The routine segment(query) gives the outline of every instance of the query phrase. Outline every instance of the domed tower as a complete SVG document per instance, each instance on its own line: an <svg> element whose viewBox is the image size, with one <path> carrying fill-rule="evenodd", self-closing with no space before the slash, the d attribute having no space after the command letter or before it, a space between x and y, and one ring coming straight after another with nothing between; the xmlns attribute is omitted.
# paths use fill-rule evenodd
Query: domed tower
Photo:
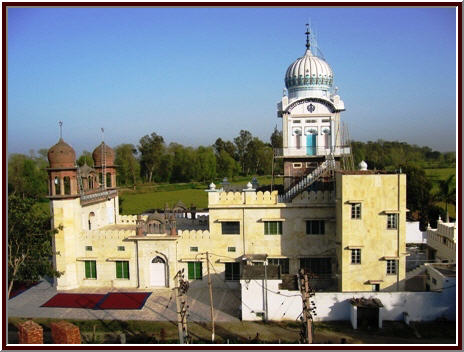
<svg viewBox="0 0 464 352"><path fill-rule="evenodd" d="M58 143L51 147L48 152L49 168L47 169L49 176L49 198L54 199L74 198L79 197L79 193L77 181L77 176L76 157L74 149L60 137Z"/></svg>
<svg viewBox="0 0 464 352"><path fill-rule="evenodd" d="M350 153L340 122L340 113L345 110L343 102L337 94L337 89L333 87L334 81L334 74L332 68L322 57L315 54L311 49L309 37L309 29L307 24L306 37L306 49L304 55L295 60L288 68L285 75L285 88L282 100L277 104L277 115L282 118L283 149L275 152L276 157L284 159L284 190L287 191L300 183L298 190L304 190L307 185L302 183L304 179L328 159L335 160L335 167L340 167L340 159L345 155Z"/></svg>
<svg viewBox="0 0 464 352"><path fill-rule="evenodd" d="M92 154L94 162L94 167L97 171L99 175L99 183L101 188L106 189L112 189L116 188L116 167L114 164L115 154L114 150L103 142L98 146L96 147Z"/></svg>

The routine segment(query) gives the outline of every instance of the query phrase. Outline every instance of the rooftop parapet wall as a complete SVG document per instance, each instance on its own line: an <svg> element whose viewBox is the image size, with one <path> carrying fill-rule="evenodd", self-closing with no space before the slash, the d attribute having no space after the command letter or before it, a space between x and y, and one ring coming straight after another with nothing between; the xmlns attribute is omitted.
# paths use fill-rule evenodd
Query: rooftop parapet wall
<svg viewBox="0 0 464 352"><path fill-rule="evenodd" d="M217 191L215 192L209 192L208 197L208 206L210 207L226 205L270 205L284 204L282 203L278 203L278 191L268 192L255 191L235 192L227 192ZM311 191L309 192L305 191L293 199L292 204L327 203L335 203L335 191Z"/></svg>
<svg viewBox="0 0 464 352"><path fill-rule="evenodd" d="M121 224L123 225L130 224L136 225L137 215L118 215L117 218L117 224ZM146 221L148 216L146 215L142 215L141 217L143 221Z"/></svg>
<svg viewBox="0 0 464 352"><path fill-rule="evenodd" d="M182 237L184 239L197 239L210 238L210 232L207 230L179 230L178 232L178 236Z"/></svg>
<svg viewBox="0 0 464 352"><path fill-rule="evenodd" d="M311 191L309 192L305 191L295 197L292 202L294 204L298 204L305 203L303 204L312 203L334 203L335 201L335 192L333 191Z"/></svg>
<svg viewBox="0 0 464 352"><path fill-rule="evenodd" d="M442 222L439 220L437 224L437 232L442 235L447 237L455 242L456 238L456 224L454 223L446 223Z"/></svg>
<svg viewBox="0 0 464 352"><path fill-rule="evenodd" d="M278 192L274 190L272 193L267 191L263 193L262 191L257 192L253 191L239 192L230 192L217 191L213 192L208 192L208 206L227 205L276 205Z"/></svg>
<svg viewBox="0 0 464 352"><path fill-rule="evenodd" d="M103 230L90 230L82 231L80 235L80 240L92 240L97 238L103 240L110 240L115 239L120 240L124 239L128 237L135 236L135 228L133 229L119 229Z"/></svg>

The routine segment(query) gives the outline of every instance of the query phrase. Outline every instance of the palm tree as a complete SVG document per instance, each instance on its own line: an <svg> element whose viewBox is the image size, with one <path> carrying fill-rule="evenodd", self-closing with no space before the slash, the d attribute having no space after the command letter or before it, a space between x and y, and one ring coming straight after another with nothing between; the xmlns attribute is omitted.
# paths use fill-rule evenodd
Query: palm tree
<svg viewBox="0 0 464 352"><path fill-rule="evenodd" d="M445 202L446 220L446 222L449 222L448 204L450 203L455 204L456 200L456 190L454 186L453 188L453 181L454 175L450 175L446 180L440 180L438 186L439 186L439 190L438 192L435 196L437 200Z"/></svg>

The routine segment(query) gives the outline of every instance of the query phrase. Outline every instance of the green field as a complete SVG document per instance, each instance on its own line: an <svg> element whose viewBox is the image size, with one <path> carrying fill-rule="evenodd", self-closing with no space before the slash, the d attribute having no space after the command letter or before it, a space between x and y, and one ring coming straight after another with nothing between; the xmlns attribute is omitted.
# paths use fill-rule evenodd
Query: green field
<svg viewBox="0 0 464 352"><path fill-rule="evenodd" d="M152 209L164 209L166 205L173 207L178 201L182 201L189 208L192 204L198 208L207 208L207 192L204 191L208 188L208 184L196 183L190 183L186 184L171 184L145 185L137 186L136 191L129 189L121 189L119 193L122 202L121 207L121 214L126 215L142 213ZM252 177L240 177L229 181L233 185L244 185L250 181ZM257 178L260 185L267 185L271 183L272 178L269 176L261 176ZM276 184L282 183L282 180L275 180ZM219 189L220 185L220 180L215 184Z"/></svg>
<svg viewBox="0 0 464 352"><path fill-rule="evenodd" d="M193 183L165 184L147 184L137 185L136 190L122 187L119 191L121 202L121 215L139 214L154 209L164 209L166 204L171 207L180 200L189 208L192 204L198 208L207 208L207 193L208 183L191 182ZM457 173L454 168L433 168L429 169L424 169L428 178L431 180L433 185L432 192L438 191L438 184L439 180L445 180L449 175ZM229 182L234 185L245 185L253 177L237 177ZM271 182L271 176L259 176L257 178L260 185L269 185ZM49 209L48 199L37 204L37 207L48 213ZM449 205L449 212L451 217L455 218L455 205ZM275 178L275 184L282 184L282 178ZM216 180L215 183L218 188L220 187L220 180ZM444 203L437 203L443 208L445 207Z"/></svg>

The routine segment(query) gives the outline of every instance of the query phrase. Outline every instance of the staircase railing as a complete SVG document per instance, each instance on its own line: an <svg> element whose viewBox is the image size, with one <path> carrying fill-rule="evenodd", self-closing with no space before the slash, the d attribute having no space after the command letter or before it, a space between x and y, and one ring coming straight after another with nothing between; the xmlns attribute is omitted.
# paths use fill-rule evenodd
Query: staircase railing
<svg viewBox="0 0 464 352"><path fill-rule="evenodd" d="M299 194L305 190L315 182L320 179L322 175L326 173L326 171L335 169L335 160L333 155L329 155L326 160L317 167L317 168L307 175L295 185L288 190L282 195L279 195L278 200L280 202L287 202L291 200Z"/></svg>

